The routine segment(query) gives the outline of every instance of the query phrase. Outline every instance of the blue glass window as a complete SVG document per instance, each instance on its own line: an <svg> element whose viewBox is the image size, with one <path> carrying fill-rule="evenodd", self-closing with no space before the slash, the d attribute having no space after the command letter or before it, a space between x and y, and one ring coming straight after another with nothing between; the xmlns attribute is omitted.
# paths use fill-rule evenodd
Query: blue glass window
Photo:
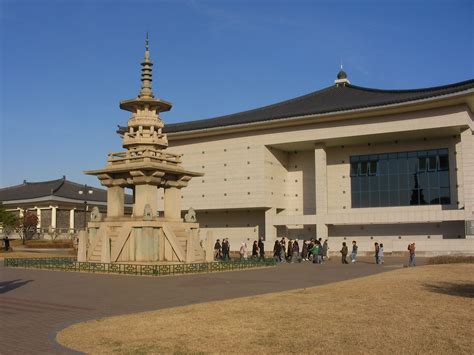
<svg viewBox="0 0 474 355"><path fill-rule="evenodd" d="M398 206L437 204L451 204L450 193L449 160L448 149L443 148L423 151L403 152L354 156L350 157L351 167L350 165L352 208Z"/></svg>

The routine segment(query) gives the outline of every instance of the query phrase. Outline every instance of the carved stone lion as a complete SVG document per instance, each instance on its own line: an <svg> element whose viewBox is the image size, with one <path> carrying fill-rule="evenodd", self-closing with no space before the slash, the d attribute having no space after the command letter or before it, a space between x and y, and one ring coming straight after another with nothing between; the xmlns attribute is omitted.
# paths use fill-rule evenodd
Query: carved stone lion
<svg viewBox="0 0 474 355"><path fill-rule="evenodd" d="M148 204L146 204L144 208L143 219L149 221L153 219L153 212L150 205Z"/></svg>
<svg viewBox="0 0 474 355"><path fill-rule="evenodd" d="M196 216L195 210L193 208L189 208L188 212L185 214L184 218L185 222L192 223L196 222L197 221Z"/></svg>
<svg viewBox="0 0 474 355"><path fill-rule="evenodd" d="M94 206L91 212L91 221L96 222L100 222L102 219L102 215L99 210L97 206Z"/></svg>

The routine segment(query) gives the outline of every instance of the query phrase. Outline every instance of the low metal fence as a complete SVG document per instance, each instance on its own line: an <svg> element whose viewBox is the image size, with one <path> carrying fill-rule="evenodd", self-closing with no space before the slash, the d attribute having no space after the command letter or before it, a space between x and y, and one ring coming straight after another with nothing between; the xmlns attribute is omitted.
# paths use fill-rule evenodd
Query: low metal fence
<svg viewBox="0 0 474 355"><path fill-rule="evenodd" d="M248 269L253 268L274 266L276 264L274 259L256 260L252 259L235 261L176 264L158 265L129 264L113 263L79 262L74 258L56 258L4 258L4 267L14 267L65 271L82 272L103 273L133 275L141 275L158 276L188 274L217 272Z"/></svg>

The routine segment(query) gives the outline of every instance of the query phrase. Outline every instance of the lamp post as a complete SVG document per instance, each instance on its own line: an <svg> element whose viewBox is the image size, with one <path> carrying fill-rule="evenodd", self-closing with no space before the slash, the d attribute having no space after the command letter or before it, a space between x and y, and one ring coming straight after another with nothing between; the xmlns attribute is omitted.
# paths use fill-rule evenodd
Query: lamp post
<svg viewBox="0 0 474 355"><path fill-rule="evenodd" d="M83 196L84 204L84 230L87 230L87 195L91 195L93 194L93 190L88 187L87 184L85 184L83 189L79 190L78 193L78 194Z"/></svg>

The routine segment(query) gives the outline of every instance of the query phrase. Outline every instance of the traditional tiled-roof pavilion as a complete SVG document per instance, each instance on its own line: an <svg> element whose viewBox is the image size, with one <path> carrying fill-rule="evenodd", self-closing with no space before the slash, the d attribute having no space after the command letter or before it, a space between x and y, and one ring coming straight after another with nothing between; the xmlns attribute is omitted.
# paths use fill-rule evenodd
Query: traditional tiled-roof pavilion
<svg viewBox="0 0 474 355"><path fill-rule="evenodd" d="M93 207L97 207L104 213L106 213L107 194L106 190L88 186L68 180L64 177L55 180L36 182L29 182L25 180L22 184L7 187L0 189L0 200L7 209L17 214L21 214L25 210L32 211L36 213L38 217L38 228L41 233L73 234L80 229L84 229L85 225L86 215L85 210L89 211ZM133 196L126 194L124 202L129 214L133 201Z"/></svg>

